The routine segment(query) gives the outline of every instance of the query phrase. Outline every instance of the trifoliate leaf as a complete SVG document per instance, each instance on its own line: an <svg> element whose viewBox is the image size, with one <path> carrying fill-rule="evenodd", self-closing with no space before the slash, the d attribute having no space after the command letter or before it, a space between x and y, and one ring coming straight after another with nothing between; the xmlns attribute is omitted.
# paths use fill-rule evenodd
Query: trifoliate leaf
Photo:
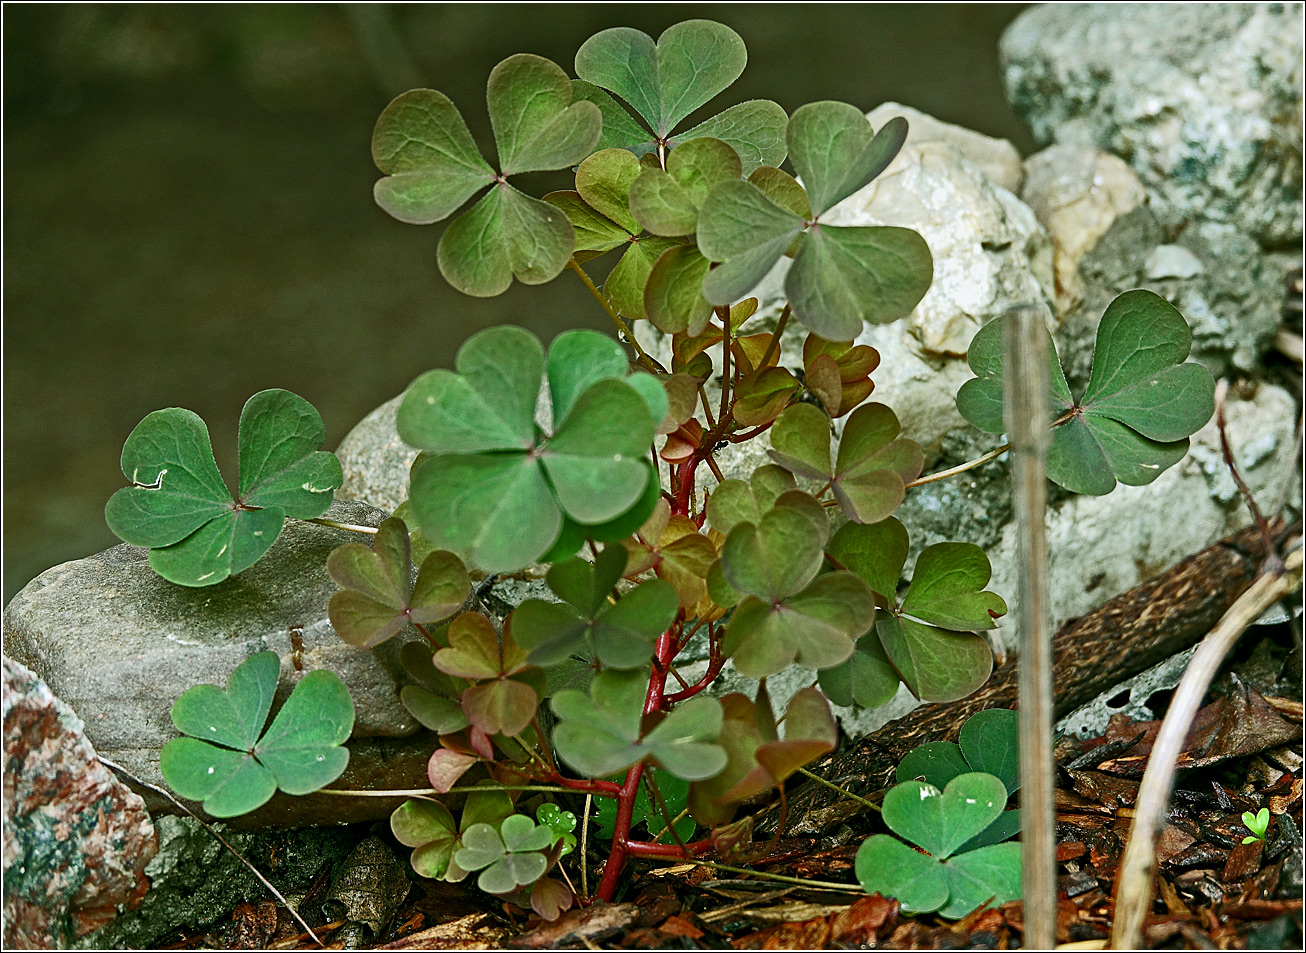
<svg viewBox="0 0 1306 953"><path fill-rule="evenodd" d="M631 555L631 562L626 568L626 574L632 576L650 569L675 588L681 607L693 607L706 593L707 572L718 555L714 542L701 532L693 521L683 516L671 516L669 504L660 499L654 512L635 537L625 544Z"/></svg>
<svg viewBox="0 0 1306 953"><path fill-rule="evenodd" d="M124 445L121 462L124 475L135 485L117 491L106 504L105 517L110 529L126 542L152 548L148 560L158 574L175 583L195 587L213 585L248 568L272 547L287 517L310 520L324 514L344 476L335 455L318 450L326 433L320 416L310 404L287 390L271 389L253 395L242 410L238 433L240 472L238 497L233 498L218 473L205 424L196 414L178 407L152 412L135 427Z"/></svg>
<svg viewBox="0 0 1306 953"><path fill-rule="evenodd" d="M847 707L855 705L869 709L887 704L896 694L899 683L898 674L890 662L877 636L873 632L858 638L854 652L845 662L817 673L818 684L832 703Z"/></svg>
<svg viewBox="0 0 1306 953"><path fill-rule="evenodd" d="M1192 335L1182 315L1164 299L1149 291L1137 290L1119 295L1108 307L1099 326L1090 381L1081 399L1073 399L1049 336L1049 402L1053 428L1047 459L1048 478L1071 491L1092 495L1109 493L1118 482L1144 486L1186 455L1189 436L1205 425L1213 412L1214 382L1209 372L1197 363L1186 362ZM980 329L969 348L968 361L978 379L964 383L957 396L959 411L978 428L998 434L1006 429L1002 416L1003 363L1001 322L994 321Z"/></svg>
<svg viewBox="0 0 1306 953"><path fill-rule="evenodd" d="M468 555L478 567L491 572L520 569L548 551L558 539L566 517L583 526L600 526L618 519L645 500L651 471L644 457L652 441L655 424L666 412L665 392L654 378L632 381L607 375L617 373L616 353L593 332L574 332L559 337L550 351L547 370L555 407L565 410L552 435L537 433L533 415L545 367L544 350L535 336L519 328L499 327L476 334L459 349L455 373L438 369L421 376L408 388L398 413L398 429L404 441L428 452L421 466L413 469L410 496L414 515L433 544Z"/></svg>
<svg viewBox="0 0 1306 953"><path fill-rule="evenodd" d="M161 753L160 767L165 779L181 797L204 802L205 810L215 817L230 817L246 813L264 804L277 789L299 796L322 788L343 773L350 755L343 745L353 728L354 712L347 690L337 675L323 670L310 672L301 679L266 732L262 732L281 669L277 654L265 651L246 660L231 674L226 691L211 685L197 685L179 697L172 710L174 724L186 737L167 742Z"/></svg>
<svg viewBox="0 0 1306 953"><path fill-rule="evenodd" d="M467 871L482 870L477 886L488 893L504 894L535 882L546 873L547 860L543 852L551 846L552 836L549 828L537 825L526 816L514 814L504 819L499 830L489 824L474 824L464 831L461 838L462 845L454 854L455 863Z"/></svg>
<svg viewBox="0 0 1306 953"><path fill-rule="evenodd" d="M422 625L437 622L453 614L466 600L470 592L470 580L462 563L455 555L442 551L433 552L424 560L415 584L410 584L412 567L408 534L402 519L391 518L381 524L370 548L360 543L345 544L333 551L327 561L327 570L343 591L333 594L328 608L333 628L347 643L364 648L375 646L393 636L410 623Z"/></svg>
<svg viewBox="0 0 1306 953"><path fill-rule="evenodd" d="M565 168L588 156L599 139L602 122L600 109L594 103L573 100L572 83L558 65L535 55L519 54L501 61L491 73L487 86L487 103L500 159L500 176L481 157L457 108L443 94L430 90L413 90L398 97L382 112L373 135L373 159L386 176L374 187L377 204L401 221L424 225L444 219L487 185L492 189L478 204L451 223L439 242L438 261L442 273L459 291L476 296L495 296L508 288L514 276L526 284L540 284L557 276L575 249L575 234L568 218L553 206L524 195L508 184L505 177L518 173Z"/></svg>

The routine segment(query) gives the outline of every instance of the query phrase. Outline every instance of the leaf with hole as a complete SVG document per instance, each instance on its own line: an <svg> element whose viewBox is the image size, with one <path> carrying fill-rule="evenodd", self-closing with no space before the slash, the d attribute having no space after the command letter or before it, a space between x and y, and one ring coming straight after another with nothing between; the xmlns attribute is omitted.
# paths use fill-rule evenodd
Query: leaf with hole
<svg viewBox="0 0 1306 953"><path fill-rule="evenodd" d="M501 61L491 73L487 86L487 104L502 171L498 174L481 156L458 109L444 94L428 89L411 90L392 101L379 117L372 139L373 159L384 176L373 189L377 204L400 221L427 225L444 219L485 188L491 189L478 203L451 223L440 240L437 258L441 272L454 287L473 296L493 296L505 291L514 277L529 285L549 281L564 268L575 247L575 233L567 217L552 205L525 195L506 182L514 174L567 168L589 155L599 138L602 120L598 105L573 99L572 84L563 70L547 59L522 53Z"/></svg>
<svg viewBox="0 0 1306 953"><path fill-rule="evenodd" d="M291 795L303 795L324 787L343 773L350 756L344 745L354 726L354 709L347 690L337 675L323 670L309 672L298 683L267 730L263 730L279 677L280 661L275 652L264 652L250 657L234 670L225 690L209 684L195 686L179 697L172 707L172 722L186 737L171 740L162 748L160 768L166 781L180 797L204 802L205 811L216 817L231 817L250 812L265 803L279 789Z"/></svg>
<svg viewBox="0 0 1306 953"><path fill-rule="evenodd" d="M344 477L335 455L318 449L326 433L320 416L308 402L286 390L272 389L256 393L243 407L238 430L239 492L233 499L218 471L205 424L196 414L178 407L149 413L126 438L121 458L122 473L135 485L118 490L105 505L107 526L125 542L150 548L149 563L159 575L174 583L194 587L214 585L254 564L274 543L287 517L310 520L324 514Z"/></svg>
<svg viewBox="0 0 1306 953"><path fill-rule="evenodd" d="M651 375L622 376L627 365L618 363L619 345L594 331L569 331L553 340L546 369L555 413L555 429L551 435L538 433L534 414L546 362L543 348L535 335L516 327L497 327L475 334L458 351L455 371L435 370L422 375L407 389L396 420L403 441L428 452L424 463L413 470L410 494L413 514L432 543L463 554L485 571L514 571L541 557L558 541L567 517L584 527L610 523L644 501L651 474L643 457L653 441L655 423L667 414L666 392Z"/></svg>
<svg viewBox="0 0 1306 953"><path fill-rule="evenodd" d="M1186 455L1189 437L1207 423L1214 410L1214 380L1202 365L1185 361L1191 346L1191 332L1181 313L1161 297L1144 289L1118 295L1108 306L1099 325L1089 383L1079 400L1073 398L1049 335L1049 405L1053 431L1047 457L1048 478L1069 490L1090 495L1106 495L1119 483L1145 486ZM958 410L979 429L995 433L1004 432L1002 322L994 320L977 331L968 351L968 362L977 378L963 384L957 395Z"/></svg>

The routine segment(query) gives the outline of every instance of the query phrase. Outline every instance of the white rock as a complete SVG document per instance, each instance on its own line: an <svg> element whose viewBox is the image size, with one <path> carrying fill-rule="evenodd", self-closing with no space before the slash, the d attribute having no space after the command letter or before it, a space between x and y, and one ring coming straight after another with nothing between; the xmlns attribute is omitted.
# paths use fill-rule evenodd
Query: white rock
<svg viewBox="0 0 1306 953"><path fill-rule="evenodd" d="M886 122L896 116L904 117L909 123L908 145L915 145L931 142L941 142L955 147L966 159L980 170L990 182L1013 193L1019 193L1025 175L1019 152L1009 140L991 137L955 124L944 122L912 107L888 101L866 115L876 131Z"/></svg>

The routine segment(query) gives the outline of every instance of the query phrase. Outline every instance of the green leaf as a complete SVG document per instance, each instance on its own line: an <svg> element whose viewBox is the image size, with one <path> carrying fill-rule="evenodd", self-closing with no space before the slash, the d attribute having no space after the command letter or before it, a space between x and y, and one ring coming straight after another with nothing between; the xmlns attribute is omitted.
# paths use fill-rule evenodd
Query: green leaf
<svg viewBox="0 0 1306 953"><path fill-rule="evenodd" d="M647 317L644 300L645 290L653 267L661 255L678 244L678 240L653 236L643 235L632 241L622 258L609 274L603 286L605 294L614 308L623 315L637 319Z"/></svg>
<svg viewBox="0 0 1306 953"><path fill-rule="evenodd" d="M1048 478L1072 491L1098 496L1110 492L1118 481L1131 485L1145 485L1186 455L1189 436L1204 425L1213 412L1214 381L1202 366L1185 362L1192 337L1183 316L1163 298L1142 289L1121 294L1109 305L1099 326L1088 390L1078 402L1072 400L1053 347L1049 344L1051 394L1048 399L1056 421L1047 460ZM967 358L979 379L965 383L958 394L958 408L974 425L992 432L1002 432L1002 336L999 322L992 322L976 333Z"/></svg>
<svg viewBox="0 0 1306 953"><path fill-rule="evenodd" d="M888 835L876 834L864 841L856 854L855 871L859 881L867 892L897 899L906 913L928 912L936 910L947 902L949 887L946 871L936 858L916 852L900 841Z"/></svg>
<svg viewBox="0 0 1306 953"><path fill-rule="evenodd" d="M546 873L547 861L543 853L552 844L549 828L536 826L527 816L514 814L504 819L500 831L488 824L473 824L462 833L462 846L454 853L454 861L467 871L483 870L478 880L478 886L488 893L506 894L534 882Z"/></svg>
<svg viewBox="0 0 1306 953"><path fill-rule="evenodd" d="M882 809L883 820L893 832L918 845L940 860L948 859L964 843L985 829L1002 812L1007 796L1001 781L991 775L975 772L960 775L951 780L942 791L930 784L913 780L897 784L885 794Z"/></svg>
<svg viewBox="0 0 1306 953"><path fill-rule="evenodd" d="M889 702L896 694L899 683L898 675L887 658L877 636L872 633L857 639L855 652L844 662L818 672L818 683L831 701L845 707L856 705L863 708L876 708Z"/></svg>
<svg viewBox="0 0 1306 953"><path fill-rule="evenodd" d="M446 734L462 730L472 723L466 716L460 703L451 698L439 696L417 686L406 685L400 689L400 701L422 726L441 734Z"/></svg>
<svg viewBox="0 0 1306 953"><path fill-rule="evenodd" d="M733 528L722 547L723 570L727 579L735 589L774 604L799 591L812 581L821 566L823 539L805 516L787 508L777 508L763 515L758 523L740 523Z"/></svg>
<svg viewBox="0 0 1306 953"><path fill-rule="evenodd" d="M831 487L845 514L857 523L875 523L888 517L904 499L906 484L919 477L924 461L924 453L916 442L898 436L900 429L898 419L891 409L879 403L861 405L848 417L840 442Z"/></svg>
<svg viewBox="0 0 1306 953"><path fill-rule="evenodd" d="M823 101L802 106L791 115L787 133L789 156L810 197L813 210L819 215L862 188L886 169L906 140L907 122L899 117L892 119L873 136L870 123L857 108L846 103Z"/></svg>
<svg viewBox="0 0 1306 953"><path fill-rule="evenodd" d="M450 552L434 551L424 560L414 585L410 585L412 567L408 534L402 519L391 518L381 524L370 548L360 543L345 544L333 551L327 561L327 571L343 590L332 595L328 610L333 628L346 642L359 647L371 647L387 640L410 623L426 624L437 622L453 614L470 595L470 579L461 560Z"/></svg>
<svg viewBox="0 0 1306 953"><path fill-rule="evenodd" d="M990 846L960 854L945 865L949 873L949 902L939 910L941 916L959 920L992 898L994 907L1020 897L1021 889L1021 845L1016 842Z"/></svg>
<svg viewBox="0 0 1306 953"><path fill-rule="evenodd" d="M972 770L994 775L1002 781L1009 796L1020 787L1019 764L1019 718L1015 711L1004 709L989 709L973 715L961 729L959 741L961 751Z"/></svg>
<svg viewBox="0 0 1306 953"><path fill-rule="evenodd" d="M697 226L697 209L688 193L666 172L659 169L646 169L630 188L631 211L641 225L651 233L663 236L680 236L692 234Z"/></svg>
<svg viewBox="0 0 1306 953"><path fill-rule="evenodd" d="M650 271L644 293L645 310L648 317L659 330L669 334L684 332L694 335L702 333L712 315L712 306L701 294L702 281L709 272L710 264L693 245L680 245L671 248L662 253Z"/></svg>
<svg viewBox="0 0 1306 953"><path fill-rule="evenodd" d="M773 420L802 386L788 369L781 367L769 366L748 374L741 378L736 388L733 415L737 422L746 426L759 426Z"/></svg>
<svg viewBox="0 0 1306 953"><path fill-rule="evenodd" d="M326 434L320 417L310 404L288 391L274 389L257 393L244 405L239 428L240 496L234 500L218 473L204 421L189 411L174 407L147 415L128 437L122 453L122 471L135 485L117 491L106 506L105 515L110 529L126 542L151 548L150 563L168 581L189 586L211 586L250 567L273 545L287 516L306 520L322 516L344 477L338 460L331 453L315 450Z"/></svg>
<svg viewBox="0 0 1306 953"><path fill-rule="evenodd" d="M601 113L594 104L586 102L572 103L571 83L565 72L551 61L531 54L518 54L501 61L491 73L487 85L487 105L504 175L562 168L576 164L593 150L601 130Z"/></svg>
<svg viewBox="0 0 1306 953"><path fill-rule="evenodd" d="M652 506L647 500L651 468L645 459L657 421L666 415L665 388L647 374L621 380L628 366L618 344L592 331L561 335L550 352L548 367L554 407L562 416L554 436L538 432L533 418L545 362L538 339L520 328L495 328L472 337L458 353L456 373L436 370L419 377L406 393L398 414L398 430L404 441L426 452L412 469L410 503L424 535L435 545L468 555L479 567L488 571L519 569L547 553L559 539L566 517L600 535L635 529ZM615 522L629 516L629 526Z"/></svg>
<svg viewBox="0 0 1306 953"><path fill-rule="evenodd" d="M301 679L265 733L259 738L279 676L280 661L274 652L252 655L231 674L226 692L211 685L199 685L180 696L173 707L173 722L188 737L171 740L162 750L160 767L165 779L181 797L204 801L205 810L214 816L229 817L250 812L267 801L278 788L295 796L310 793L333 781L344 771L349 755L342 745L351 733L355 714L347 691L337 675L321 670L308 673Z"/></svg>
<svg viewBox="0 0 1306 953"><path fill-rule="evenodd" d="M577 192L587 204L628 233L627 238L639 233L640 227L630 210L629 195L632 184L644 171L637 158L625 149L611 148L596 152L579 164L576 175Z"/></svg>
<svg viewBox="0 0 1306 953"><path fill-rule="evenodd" d="M772 449L768 455L779 464L797 475L812 479L827 480L833 476L830 457L830 420L822 411L811 404L799 403L787 408L776 420L771 430Z"/></svg>
<svg viewBox="0 0 1306 953"><path fill-rule="evenodd" d="M931 286L933 274L932 255L924 239L912 229L887 226L835 226L820 224L811 228L785 280L785 289L795 317L816 334L834 341L852 341L861 331L863 322L886 324L910 314Z"/></svg>
<svg viewBox="0 0 1306 953"><path fill-rule="evenodd" d="M576 55L576 73L580 78L612 92L624 99L660 137L666 138L685 117L734 82L748 60L743 42L730 28L707 20L691 20L676 24L663 32L656 46L648 35L630 28L606 29L585 42Z"/></svg>
<svg viewBox="0 0 1306 953"><path fill-rule="evenodd" d="M371 140L374 163L387 176L376 183L374 191L377 204L395 219L411 224L430 224L444 219L495 178L494 170L483 160L459 111L446 96L433 90L419 89L402 94L388 105L378 120Z"/></svg>
<svg viewBox="0 0 1306 953"><path fill-rule="evenodd" d="M666 829L667 823L657 803L648 792L648 784L640 785L634 801L631 825L632 829L641 823L645 824L650 837L656 837ZM645 769L653 774L660 793L672 818L676 818L685 808L690 784L666 772L652 767ZM618 803L615 799L603 798L596 799L595 824L595 835L602 839L610 839L614 832ZM696 824L693 819L686 817L676 822L674 829L682 841L688 841L694 833Z"/></svg>
<svg viewBox="0 0 1306 953"><path fill-rule="evenodd" d="M758 524L765 513L771 510L780 496L796 488L794 477L787 470L775 465L765 465L754 470L748 483L734 479L726 480L720 484L708 499L707 510L710 526L727 536L739 523L746 522Z"/></svg>
<svg viewBox="0 0 1306 953"><path fill-rule="evenodd" d="M979 688L987 679L992 670L992 654L987 642L982 637L969 633L947 631L908 618L882 613L876 619L876 631L888 657L904 682L918 699L934 702L951 701L964 697Z"/></svg>
<svg viewBox="0 0 1306 953"><path fill-rule="evenodd" d="M918 780L941 790L955 778L973 770L963 755L961 749L956 743L943 741L925 743L913 749L904 756L897 768L896 777L898 782Z"/></svg>
<svg viewBox="0 0 1306 953"><path fill-rule="evenodd" d="M626 230L598 212L583 200L577 191L557 191L546 194L542 200L562 210L572 225L575 235L575 248L572 256L579 262L583 262L629 242L631 236Z"/></svg>
<svg viewBox="0 0 1306 953"><path fill-rule="evenodd" d="M788 154L785 139L788 119L782 107L768 100L751 100L731 107L669 140L667 145L673 148L671 155L681 144L698 138L709 137L722 141L731 147L740 160L740 174L748 175L761 166L778 166Z"/></svg>
<svg viewBox="0 0 1306 953"><path fill-rule="evenodd" d="M763 717L769 732L759 734L760 743L753 752L754 767L721 796L723 800L734 801L753 796L781 784L802 766L834 750L838 736L838 729L826 698L816 688L803 688L793 696L786 710L784 740L774 737L774 726L770 724L769 701L763 694L764 688L760 687L756 714Z"/></svg>
<svg viewBox="0 0 1306 953"><path fill-rule="evenodd" d="M748 176L748 180L759 188L772 202L807 221L814 217L805 189L793 177L772 165L757 167Z"/></svg>
<svg viewBox="0 0 1306 953"><path fill-rule="evenodd" d="M853 654L855 640L868 630L875 618L874 600L864 583L850 573L835 572L819 577L804 590L777 603L768 603L754 596L746 596L735 609L722 648L741 674L757 678L769 677L793 663L815 670L832 667L846 660Z"/></svg>
<svg viewBox="0 0 1306 953"><path fill-rule="evenodd" d="M507 290L514 276L524 284L544 284L557 276L567 264L575 246L575 234L567 217L554 205L526 195L507 183L499 183L475 205L452 222L441 237L437 251L437 263L442 274L449 283L463 293L478 297L496 296Z"/></svg>
<svg viewBox="0 0 1306 953"><path fill-rule="evenodd" d="M631 117L629 113L608 92L593 84L580 79L571 81L574 99L593 102L600 110L602 117L602 131L597 145L597 149L620 148L631 152L638 157L655 150L656 144L652 134Z"/></svg>
<svg viewBox="0 0 1306 953"><path fill-rule="evenodd" d="M996 628L995 617L1006 613L1006 604L998 595L983 590L991 576L990 562L982 549L972 543L939 543L926 548L917 560L911 585L902 603L903 612L929 623L950 629L972 631Z"/></svg>
<svg viewBox="0 0 1306 953"><path fill-rule="evenodd" d="M457 830L452 816L444 805L430 800L408 800L393 812L390 819L391 830L398 841L406 846L415 848L410 856L413 869L419 876L437 880L444 878L458 840Z"/></svg>
<svg viewBox="0 0 1306 953"><path fill-rule="evenodd" d="M711 261L725 263L712 271L704 282L703 295L715 305L724 306L744 298L770 270L803 228L803 219L772 201L763 191L751 182L739 180L719 182L709 193L699 213L697 239L700 252Z"/></svg>

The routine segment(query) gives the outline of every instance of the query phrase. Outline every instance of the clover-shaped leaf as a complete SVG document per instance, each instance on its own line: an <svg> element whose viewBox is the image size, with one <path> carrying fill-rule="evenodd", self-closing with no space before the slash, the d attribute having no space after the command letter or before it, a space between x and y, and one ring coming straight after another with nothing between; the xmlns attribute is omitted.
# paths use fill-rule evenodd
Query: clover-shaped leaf
<svg viewBox="0 0 1306 953"><path fill-rule="evenodd" d="M635 537L624 543L631 554L631 563L626 566L625 575L634 576L650 568L675 589L681 606L687 608L694 606L706 593L706 579L708 571L718 555L716 547L710 538L701 532L693 521L683 516L671 516L669 504L661 499L653 513Z"/></svg>
<svg viewBox="0 0 1306 953"><path fill-rule="evenodd" d="M1255 814L1249 811L1243 812L1240 818L1252 835L1243 838L1241 843L1245 845L1259 841L1265 842L1269 826L1270 814L1268 808L1263 807Z"/></svg>
<svg viewBox="0 0 1306 953"><path fill-rule="evenodd" d="M438 880L445 876L458 841L457 827L448 809L438 802L427 800L408 800L391 814L390 823L392 832L399 842L414 849L411 856L412 867L419 876Z"/></svg>
<svg viewBox="0 0 1306 953"><path fill-rule="evenodd" d="M729 479L720 483L707 501L707 512L711 527L727 535L739 524L745 522L756 524L760 522L763 515L771 510L780 496L796 488L796 480L787 470L775 465L765 465L755 469L746 484L743 480Z"/></svg>
<svg viewBox="0 0 1306 953"><path fill-rule="evenodd" d="M515 643L510 633L498 635L489 619L479 613L469 612L456 617L448 628L449 647L434 653L433 665L447 675L473 680L474 684L464 690L460 700L463 711L473 726L488 735L501 734L512 736L524 730L534 716L540 700L539 692L533 687L526 652Z"/></svg>
<svg viewBox="0 0 1306 953"><path fill-rule="evenodd" d="M612 668L634 668L647 665L657 638L674 620L680 603L674 588L663 580L651 580L629 590L613 603L608 597L627 566L628 552L622 545L609 545L602 550L593 565L578 557L555 564L546 576L550 586L566 603L525 600L509 618L508 629L537 665L554 665L590 645L595 656Z"/></svg>
<svg viewBox="0 0 1306 953"><path fill-rule="evenodd" d="M666 830L667 822L655 798L650 794L646 776L652 775L671 818L677 818L686 806L690 783L665 772L650 767L646 769L645 782L641 784L635 797L632 813L631 828L644 822L650 836L656 838ZM598 837L606 839L613 835L619 806L617 799L598 799L595 814L595 832ZM694 834L695 824L693 818L685 817L675 822L674 829L682 840L687 840Z"/></svg>
<svg viewBox="0 0 1306 953"><path fill-rule="evenodd" d="M877 635L871 631L857 640L853 654L844 662L817 672L818 683L832 703L846 707L855 705L868 709L887 704L896 694L900 680Z"/></svg>
<svg viewBox="0 0 1306 953"><path fill-rule="evenodd" d="M181 695L172 707L172 722L186 737L170 740L161 751L160 767L165 779L180 797L204 802L205 811L216 817L230 817L250 812L265 803L277 789L296 796L318 790L341 775L349 760L349 751L342 746L352 731L355 713L347 690L337 675L323 670L310 672L301 679L267 730L263 731L280 673L280 661L275 652L262 652L247 659L232 672L226 691L209 684L195 686Z"/></svg>
<svg viewBox="0 0 1306 953"><path fill-rule="evenodd" d="M784 739L777 738L768 700L758 702L765 730L753 755L755 766L720 797L728 802L742 800L781 784L801 767L815 759L834 750L838 736L838 729L826 699L817 688L809 687L798 691L789 702L783 722L785 727Z"/></svg>
<svg viewBox="0 0 1306 953"><path fill-rule="evenodd" d="M1189 437L1209 421L1214 409L1214 379L1202 365L1185 361L1190 349L1191 332L1181 313L1164 299L1148 290L1135 290L1119 295L1106 309L1098 328L1090 380L1082 397L1073 399L1049 335L1049 401L1053 430L1047 457L1047 477L1071 491L1091 495L1109 494L1118 481L1130 485L1146 485L1186 455ZM968 362L978 378L963 384L956 397L959 410L974 425L987 432L1002 433L1003 350L1001 322L994 321L977 331L968 352Z"/></svg>
<svg viewBox="0 0 1306 953"><path fill-rule="evenodd" d="M622 771L650 756L669 772L688 781L715 775L726 763L725 753L713 742L721 727L721 708L718 700L699 696L678 707L641 739L643 705L648 683L647 672L606 670L596 676L588 694L573 690L561 691L552 698L552 708L560 720L553 737L558 755L584 776L601 777Z"/></svg>
<svg viewBox="0 0 1306 953"><path fill-rule="evenodd" d="M908 314L924 296L932 279L932 257L922 237L911 229L883 226L832 226L820 222L820 216L883 172L905 142L907 127L901 117L890 120L875 136L861 111L845 103L822 102L805 105L792 115L786 134L791 159L804 183L812 214L810 218L776 201L753 181L723 181L713 188L700 211L697 238L700 250L709 260L722 263L703 280L703 295L714 305L728 304L747 295L802 234L806 236L785 279L786 295L796 318L817 335L836 341L850 341L860 333L864 321L886 324Z"/></svg>
<svg viewBox="0 0 1306 953"><path fill-rule="evenodd" d="M563 845L560 856L567 854L575 847L576 838L573 832L577 823L577 818L572 812L561 809L555 804L548 802L540 806L537 810L537 819L540 825L549 829L555 845L560 841Z"/></svg>
<svg viewBox="0 0 1306 953"><path fill-rule="evenodd" d="M855 871L865 890L898 899L905 910L914 914L938 910L942 916L957 920L992 898L997 905L1020 897L1020 845L1013 842L957 853L966 843L990 826L1001 812L1007 794L1000 780L984 773L966 773L954 778L944 790L917 780L900 783L885 794L882 813L885 823L896 833L925 849L927 854L918 853L889 835L875 835L865 840L856 857Z"/></svg>
<svg viewBox="0 0 1306 953"><path fill-rule="evenodd" d="M919 475L923 465L923 452L915 442L898 436L900 428L896 415L886 405L875 403L861 406L848 418L839 445L837 458L832 466L830 456L830 421L821 410L809 404L800 403L786 409L777 420L771 434L772 450L768 453L777 463L800 476L827 480L845 514L858 524L878 522L891 514L905 498L905 486Z"/></svg>
<svg viewBox="0 0 1306 953"><path fill-rule="evenodd" d="M875 386L868 375L879 365L880 355L875 349L867 345L853 345L843 342L830 341L810 333L804 342L803 352L804 368L804 386L818 397L832 418L837 418L850 412L870 395Z"/></svg>
<svg viewBox="0 0 1306 953"><path fill-rule="evenodd" d="M105 517L110 529L126 542L150 548L149 562L157 573L172 582L193 587L213 585L246 569L263 556L274 543L287 517L310 520L324 514L343 479L341 464L332 453L317 450L326 433L320 416L308 402L286 390L272 389L256 393L243 407L238 432L240 477L238 495L233 499L218 471L205 424L194 412L174 407L148 414L127 437L121 457L122 472L135 485L118 490L106 504Z"/></svg>
<svg viewBox="0 0 1306 953"><path fill-rule="evenodd" d="M907 532L899 521L892 517L873 524L847 523L835 534L828 547L830 558L857 575L876 593L881 605L888 610L876 616L875 632L888 659L911 692L924 701L950 701L965 696L984 683L992 669L992 654L984 638L972 633L996 627L995 618L1006 613L1006 604L997 594L983 590L992 573L988 558L979 547L969 543L940 543L926 548L918 558L911 584L900 603L896 598L897 584L907 557Z"/></svg>
<svg viewBox="0 0 1306 953"><path fill-rule="evenodd" d="M525 284L541 284L557 276L571 256L576 238L571 223L554 206L530 197L508 184L509 175L570 167L591 153L600 135L602 120L598 106L573 99L572 83L562 69L547 59L520 53L501 62L492 70L487 86L487 103L500 161L499 174L482 158L459 111L444 94L428 89L411 90L392 101L379 117L372 139L373 160L385 175L373 189L377 203L395 218L413 224L430 224L444 219L484 188L491 189L478 203L451 223L440 240L437 257L441 272L454 287L473 296L494 296L506 290L514 276Z"/></svg>
<svg viewBox="0 0 1306 953"><path fill-rule="evenodd" d="M959 775L971 772L981 772L995 776L1002 782L1009 797L1019 786L1019 733L1017 712L1003 709L990 709L973 715L960 730L960 744L944 741L930 742L917 747L904 756L897 769L897 781L921 780L941 790ZM988 827L965 843L960 850L972 850L1008 839L1020 830L1020 811L1016 809L999 814Z"/></svg>
<svg viewBox="0 0 1306 953"><path fill-rule="evenodd" d="M778 165L785 157L784 131L787 118L779 105L761 99L739 104L678 135L672 135L684 118L735 82L747 62L747 50L738 35L724 25L706 20L690 20L673 25L661 34L656 44L648 35L628 27L604 30L584 43L576 55L576 72L582 81L574 84L577 97L593 100L602 112L604 126L600 146L625 148L640 156L662 146L671 149L696 138L713 137L728 143L741 158L746 172L760 165ZM618 95L645 121L647 129L625 111L605 90Z"/></svg>
<svg viewBox="0 0 1306 953"><path fill-rule="evenodd" d="M604 285L605 295L620 314L633 318L646 318L645 289L652 268L662 254L678 244L656 233L644 234L642 224L631 214L630 195L633 182L645 171L639 160L627 150L611 148L594 153L579 164L576 175L576 190L551 193L544 199L563 211L577 232L576 255L578 261L584 261L625 245L626 249L620 261L611 269Z"/></svg>
<svg viewBox="0 0 1306 953"><path fill-rule="evenodd" d="M873 597L864 583L850 572L837 572L818 577L828 525L823 530L812 520L815 514L824 522L824 513L810 514L799 508L779 504L756 523L737 523L722 546L722 569L727 582L745 596L737 605L723 643L723 650L742 674L758 678L773 675L793 662L816 671L844 662L853 653L854 641L870 627L875 616Z"/></svg>
<svg viewBox="0 0 1306 953"><path fill-rule="evenodd" d="M620 345L594 331L571 331L558 336L550 347L547 368L555 425L552 435L538 433L533 415L545 370L544 348L533 334L517 327L495 327L474 335L458 350L455 373L440 369L421 375L406 391L396 422L403 441L427 452L412 469L410 495L413 513L432 544L468 554L471 561L486 571L516 571L543 555L559 540L566 516L582 526L607 525L644 501L651 470L643 458L668 407L665 389L651 374L625 375L628 367Z"/></svg>
<svg viewBox="0 0 1306 953"><path fill-rule="evenodd" d="M547 867L545 852L553 842L551 828L536 825L529 817L515 814L504 819L498 831L492 824L481 823L473 824L464 831L461 838L462 845L454 854L455 862L466 871L482 870L477 886L488 893L504 894L533 883L545 874Z"/></svg>
<svg viewBox="0 0 1306 953"><path fill-rule="evenodd" d="M400 702L425 727L441 734L447 734L461 730L470 724L458 700L467 685L466 680L452 678L434 667L432 650L426 642L413 641L403 645L400 651L400 661L405 670L419 684L403 686L400 691Z"/></svg>
<svg viewBox="0 0 1306 953"><path fill-rule="evenodd" d="M392 517L379 526L371 547L358 543L343 544L331 553L327 561L327 571L343 590L332 595L328 609L333 628L346 642L361 648L368 648L386 641L410 623L427 624L439 621L453 614L466 600L470 592L470 580L461 559L445 551L432 552L424 559L414 584L411 574L412 563L408 532L402 520Z"/></svg>

